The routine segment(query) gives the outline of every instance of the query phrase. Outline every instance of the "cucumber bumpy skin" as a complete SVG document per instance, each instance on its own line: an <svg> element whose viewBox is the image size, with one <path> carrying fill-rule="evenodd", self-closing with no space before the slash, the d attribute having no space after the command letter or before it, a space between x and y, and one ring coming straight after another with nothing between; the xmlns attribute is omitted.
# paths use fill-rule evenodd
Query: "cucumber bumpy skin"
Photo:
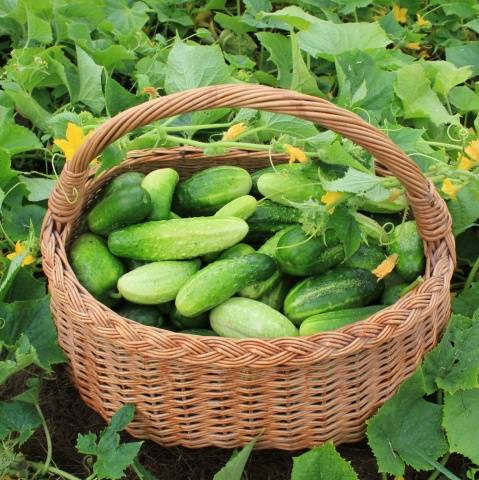
<svg viewBox="0 0 479 480"><path fill-rule="evenodd" d="M151 220L164 220L169 219L172 200L175 188L179 180L179 175L174 169L168 168L162 168L150 172L142 181L141 186L149 193L151 200L152 208L148 218Z"/></svg>

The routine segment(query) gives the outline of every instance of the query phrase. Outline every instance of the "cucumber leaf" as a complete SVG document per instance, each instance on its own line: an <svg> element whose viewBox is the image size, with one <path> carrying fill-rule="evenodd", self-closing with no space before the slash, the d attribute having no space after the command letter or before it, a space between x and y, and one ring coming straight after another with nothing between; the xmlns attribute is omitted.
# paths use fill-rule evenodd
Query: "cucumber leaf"
<svg viewBox="0 0 479 480"><path fill-rule="evenodd" d="M243 476L243 472L246 464L254 446L257 440L257 436L251 442L244 446L241 450L234 453L227 463L221 470L217 472L213 478L213 480L241 480Z"/></svg>

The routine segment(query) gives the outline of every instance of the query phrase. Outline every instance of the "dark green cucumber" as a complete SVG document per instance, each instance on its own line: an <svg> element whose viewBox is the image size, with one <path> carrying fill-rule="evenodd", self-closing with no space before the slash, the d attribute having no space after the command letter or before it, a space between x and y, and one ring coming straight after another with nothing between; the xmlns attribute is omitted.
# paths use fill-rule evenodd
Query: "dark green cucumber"
<svg viewBox="0 0 479 480"><path fill-rule="evenodd" d="M268 200L264 200L259 203L255 213L248 218L249 232L247 238L251 243L260 244L264 242L277 232L289 226L298 224L301 218L301 211L295 208L282 205L276 203Z"/></svg>
<svg viewBox="0 0 479 480"><path fill-rule="evenodd" d="M209 317L207 311L197 316L193 317L187 317L181 314L174 305L170 313L170 321L176 328L180 330L201 328L209 326Z"/></svg>
<svg viewBox="0 0 479 480"><path fill-rule="evenodd" d="M423 243L418 233L415 221L408 221L396 227L390 235L390 242L388 246L388 250L389 254L398 254L398 260L396 269L403 278L407 281L412 281L424 272L425 260Z"/></svg>
<svg viewBox="0 0 479 480"><path fill-rule="evenodd" d="M181 333L193 335L202 336L218 336L218 334L212 330L204 328L193 328L191 329L187 329L182 331Z"/></svg>
<svg viewBox="0 0 479 480"><path fill-rule="evenodd" d="M172 200L175 188L179 180L179 175L174 169L168 168L162 168L150 172L142 181L141 186L149 193L151 200L152 208L148 218L151 220L164 220L169 219Z"/></svg>
<svg viewBox="0 0 479 480"><path fill-rule="evenodd" d="M343 267L338 267L320 275L310 277L297 284L286 296L284 304L284 314L298 326L305 318L321 313L348 308L364 306L374 300L381 294L384 285L370 272L363 269L354 269Z"/></svg>
<svg viewBox="0 0 479 480"><path fill-rule="evenodd" d="M292 285L292 281L289 277L281 276L278 283L260 297L259 296L258 300L268 305L276 310L281 311L283 307L284 300Z"/></svg>
<svg viewBox="0 0 479 480"><path fill-rule="evenodd" d="M248 255L254 253L255 253L255 249L249 245L245 243L239 243L222 252L219 258L220 260L225 259Z"/></svg>
<svg viewBox="0 0 479 480"><path fill-rule="evenodd" d="M149 194L138 185L129 185L114 191L99 201L88 214L87 218L89 230L100 235L107 235L113 231L129 225L141 222L151 212L151 202Z"/></svg>
<svg viewBox="0 0 479 480"><path fill-rule="evenodd" d="M195 274L180 290L177 295L175 304L180 313L186 316L191 317L198 315L222 303L247 285L268 278L274 273L276 266L275 261L267 255L256 253L249 255L216 261L210 264Z"/></svg>
<svg viewBox="0 0 479 480"><path fill-rule="evenodd" d="M158 327L162 326L164 319L160 312L156 307L148 305L138 305L127 302L115 310L119 315L147 326L153 326Z"/></svg>
<svg viewBox="0 0 479 480"><path fill-rule="evenodd" d="M234 245L242 240L248 232L248 225L243 219L235 218L196 217L198 218L185 218L162 221L153 221L131 226L116 231L109 235L108 244L111 252L121 257L152 261L185 259L194 258L209 253L221 251Z"/></svg>
<svg viewBox="0 0 479 480"><path fill-rule="evenodd" d="M89 233L85 233L75 240L70 251L70 256L72 267L79 281L93 296L107 305L111 305L115 303L110 296L111 293L115 292L118 279L124 274L124 268L120 260L110 253L104 240L100 237Z"/></svg>
<svg viewBox="0 0 479 480"><path fill-rule="evenodd" d="M386 257L386 254L383 248L378 245L372 243L368 245L363 244L359 248L352 256L343 263L343 266L353 268L362 268L371 271L377 267Z"/></svg>
<svg viewBox="0 0 479 480"><path fill-rule="evenodd" d="M309 317L302 322L299 329L300 336L312 335L318 333L335 330L344 326L367 318L385 307L384 305L373 305L364 307L354 308L322 313Z"/></svg>
<svg viewBox="0 0 479 480"><path fill-rule="evenodd" d="M403 291L408 288L408 283L401 283L396 285L386 286L381 298L381 302L385 305L391 305L401 298Z"/></svg>
<svg viewBox="0 0 479 480"><path fill-rule="evenodd" d="M181 215L207 215L212 214L234 199L248 194L252 185L251 177L245 169L235 166L218 166L203 170L194 174L189 178L178 185L175 194L173 202L173 210Z"/></svg>
<svg viewBox="0 0 479 480"><path fill-rule="evenodd" d="M115 177L107 186L105 190L105 196L109 195L115 191L125 188L125 187L134 185L139 186L145 177L144 173L138 172L133 171L131 172L126 172Z"/></svg>
<svg viewBox="0 0 479 480"><path fill-rule="evenodd" d="M295 226L283 235L278 244L276 258L282 271L289 274L297 276L308 276L318 274L326 271L343 261L345 257L344 249L336 235L329 234L330 230L326 232L325 239L321 236L312 238L306 234L300 226Z"/></svg>

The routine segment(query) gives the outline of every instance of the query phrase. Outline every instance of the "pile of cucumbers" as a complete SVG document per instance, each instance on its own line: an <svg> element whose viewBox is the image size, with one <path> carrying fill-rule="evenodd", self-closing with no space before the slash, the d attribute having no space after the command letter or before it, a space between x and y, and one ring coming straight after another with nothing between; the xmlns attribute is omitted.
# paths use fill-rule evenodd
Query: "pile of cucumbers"
<svg viewBox="0 0 479 480"><path fill-rule="evenodd" d="M312 199L318 202L325 193L319 182L313 181L304 166L283 164L251 173L237 166L219 166L202 170L181 182L175 169L161 168L148 173L126 172L113 179L87 214L83 232L73 243L70 250L71 265L82 286L97 299L123 316L143 324L199 335L217 335L234 338L270 338L306 335L332 330L367 317L387 305L395 302L424 270L423 246L414 221L401 221L397 214L405 205L365 206L363 211L381 212L382 220L397 223L384 247L369 239L347 261L341 239L331 229L316 237L305 234L301 225L302 211L295 206ZM387 256L394 253L399 256L395 271L384 280L379 280L372 272Z"/></svg>

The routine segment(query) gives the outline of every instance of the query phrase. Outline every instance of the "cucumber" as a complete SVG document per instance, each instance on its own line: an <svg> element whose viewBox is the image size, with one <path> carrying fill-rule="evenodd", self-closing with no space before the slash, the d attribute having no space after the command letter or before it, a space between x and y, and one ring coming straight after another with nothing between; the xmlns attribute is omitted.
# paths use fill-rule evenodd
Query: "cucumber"
<svg viewBox="0 0 479 480"><path fill-rule="evenodd" d="M145 176L143 173L137 172L131 171L133 172L126 172L115 177L106 187L105 192L105 197L116 191L132 185L140 186Z"/></svg>
<svg viewBox="0 0 479 480"><path fill-rule="evenodd" d="M124 298L131 302L146 305L153 305L167 302L173 300L180 289L198 270L200 266L200 260L193 260L191 261L166 261L149 263L125 274L119 278L117 286L119 291Z"/></svg>
<svg viewBox="0 0 479 480"><path fill-rule="evenodd" d="M182 218L179 215L172 211L170 211L169 216L168 218L171 219L177 219Z"/></svg>
<svg viewBox="0 0 479 480"><path fill-rule="evenodd" d="M115 310L120 315L131 320L135 321L147 326L152 326L159 327L164 323L164 318L156 307L148 305L137 305L129 303L126 303Z"/></svg>
<svg viewBox="0 0 479 480"><path fill-rule="evenodd" d="M191 329L187 329L182 331L181 333L193 335L204 336L218 336L214 331L209 329L203 328L193 328Z"/></svg>
<svg viewBox="0 0 479 480"><path fill-rule="evenodd" d="M260 297L259 296L258 300L268 305L276 310L281 311L283 307L284 300L288 292L291 288L292 284L292 280L289 278L282 275L278 282L278 283Z"/></svg>
<svg viewBox="0 0 479 480"><path fill-rule="evenodd" d="M300 226L295 226L283 235L279 241L276 256L276 258L282 271L289 274L297 276L308 276L324 272L343 261L345 257L344 249L336 235L330 235L328 230L326 233L326 240L321 236L312 238L305 233Z"/></svg>
<svg viewBox="0 0 479 480"><path fill-rule="evenodd" d="M108 239L108 245L112 253L121 257L152 261L188 259L200 256L209 253L221 251L241 241L246 235L248 231L248 225L244 220L237 218L226 219L210 217L173 219L164 221L153 221L127 227L112 233Z"/></svg>
<svg viewBox="0 0 479 480"><path fill-rule="evenodd" d="M388 254L398 254L398 260L396 269L401 276L407 281L412 281L423 273L425 265L424 249L422 240L418 233L415 221L408 221L396 227L390 235L390 242L388 246Z"/></svg>
<svg viewBox="0 0 479 480"><path fill-rule="evenodd" d="M127 259L125 259L124 262L123 262L126 267L127 270L130 271L135 269L146 264L146 262L141 260Z"/></svg>
<svg viewBox="0 0 479 480"><path fill-rule="evenodd" d="M151 210L151 202L149 194L138 185L128 185L123 188L114 191L110 194L99 201L87 215L88 228L94 233L105 236L117 229L140 222L148 215Z"/></svg>
<svg viewBox="0 0 479 480"><path fill-rule="evenodd" d="M148 192L151 198L152 208L148 218L151 220L162 220L170 218L170 209L175 188L179 180L179 175L174 169L168 168L162 168L151 172L142 180L141 184L142 188Z"/></svg>
<svg viewBox="0 0 479 480"><path fill-rule="evenodd" d="M174 196L173 205L173 210L181 215L208 215L214 213L229 202L234 199L248 194L252 185L252 181L249 174L245 169L235 166L218 166L203 170L194 174L189 178L178 185Z"/></svg>
<svg viewBox="0 0 479 480"><path fill-rule="evenodd" d="M248 218L249 231L247 240L253 243L262 243L277 232L289 226L298 224L301 218L301 211L295 208L280 205L269 200L264 200L259 203L255 213Z"/></svg>
<svg viewBox="0 0 479 480"><path fill-rule="evenodd" d="M255 253L249 255L216 261L210 264L195 274L179 291L175 303L179 312L185 316L192 317L200 314L218 305L232 296L248 284L268 278L274 273L276 266L275 261L265 254Z"/></svg>
<svg viewBox="0 0 479 480"><path fill-rule="evenodd" d="M170 313L170 318L171 322L174 326L180 330L201 328L209 326L209 317L207 311L197 316L193 317L186 317L180 313L176 307L173 307Z"/></svg>
<svg viewBox="0 0 479 480"><path fill-rule="evenodd" d="M384 305L372 305L374 306L369 306L322 313L309 317L302 322L299 329L299 332L301 336L311 335L322 332L335 330L344 326L367 318L385 307Z"/></svg>
<svg viewBox="0 0 479 480"><path fill-rule="evenodd" d="M325 192L320 184L319 179L315 180L311 179L296 171L284 172L266 173L259 177L257 185L259 192L265 197L275 202L283 205L290 206L295 203L302 203L311 199L320 199Z"/></svg>
<svg viewBox="0 0 479 480"><path fill-rule="evenodd" d="M244 243L238 243L221 253L219 257L220 260L225 259L248 255L254 253L255 253L255 249L249 245Z"/></svg>
<svg viewBox="0 0 479 480"><path fill-rule="evenodd" d="M364 306L371 302L381 294L383 286L382 282L378 282L375 276L369 271L362 269L354 269L343 267L338 267L320 275L310 277L297 284L286 296L284 304L284 313L294 323L299 325L305 318L321 313L348 308Z"/></svg>
<svg viewBox="0 0 479 480"><path fill-rule="evenodd" d="M244 195L233 200L228 203L219 209L213 216L220 218L231 217L236 217L246 219L252 215L255 211L257 207L257 200L253 196L249 195Z"/></svg>
<svg viewBox="0 0 479 480"><path fill-rule="evenodd" d="M377 267L386 257L385 251L378 245L372 243L368 245L363 244L359 248L352 256L343 263L344 266L352 268L362 268L371 271Z"/></svg>
<svg viewBox="0 0 479 480"><path fill-rule="evenodd" d="M396 285L386 286L384 290L381 298L381 302L385 305L391 305L395 303L402 296L402 292L408 287L409 283L401 283Z"/></svg>
<svg viewBox="0 0 479 480"><path fill-rule="evenodd" d="M272 166L267 167L256 171L251 174L252 182L252 187L251 191L253 195L257 196L261 196L257 186L259 178L266 173L274 173L293 172L297 171L302 174L305 165L298 163L289 164L288 162L283 164L279 164ZM315 177L318 178L317 171Z"/></svg>
<svg viewBox="0 0 479 480"><path fill-rule="evenodd" d="M212 329L221 336L232 338L271 338L297 336L298 332L297 328L284 315L270 307L258 301L239 297L231 298L215 308L210 313L210 321Z"/></svg>
<svg viewBox="0 0 479 480"><path fill-rule="evenodd" d="M379 201L375 201L368 199L364 197L357 197L359 202L358 206L360 210L370 213L396 213L404 211L408 206L407 197L403 194L399 195L394 201L387 200Z"/></svg>
<svg viewBox="0 0 479 480"><path fill-rule="evenodd" d="M111 293L115 292L118 279L124 274L124 268L121 261L110 253L104 240L100 237L86 232L73 242L70 252L70 258L72 267L79 281L95 298L108 305L112 305L115 303L110 296Z"/></svg>

